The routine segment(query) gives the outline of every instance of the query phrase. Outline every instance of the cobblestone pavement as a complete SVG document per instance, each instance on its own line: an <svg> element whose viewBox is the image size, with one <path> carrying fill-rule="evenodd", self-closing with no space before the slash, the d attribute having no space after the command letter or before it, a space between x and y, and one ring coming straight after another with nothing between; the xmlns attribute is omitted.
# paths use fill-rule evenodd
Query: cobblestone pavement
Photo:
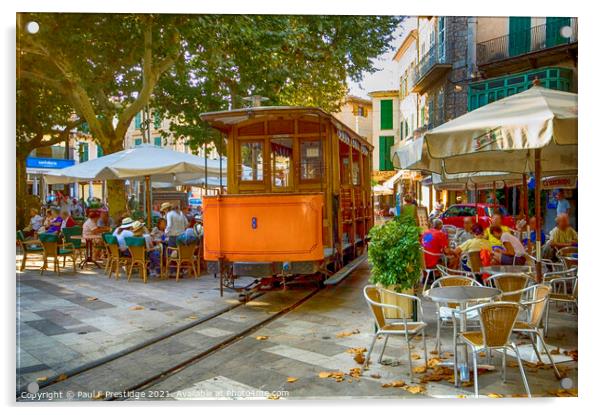
<svg viewBox="0 0 602 415"><path fill-rule="evenodd" d="M151 280L145 285L135 273L129 283L122 273L120 280L108 279L102 270L87 267L73 275L69 268L59 276L47 271L41 276L37 268L41 263L32 262L25 272L17 272L17 389L37 379L51 377L122 350L238 303L237 296L230 292L225 292L224 297L220 297L219 282L210 275L203 275L200 279L160 280ZM21 264L18 256L17 265Z"/></svg>
<svg viewBox="0 0 602 415"><path fill-rule="evenodd" d="M374 326L361 292L369 277L369 267L365 263L337 286L329 286L294 310L157 383L134 398L143 399L264 399L411 398L472 396L473 389L469 384L457 389L445 379L420 383L421 373L410 379L406 348L399 339L390 339L381 364L377 362L383 341L377 341L370 368L362 377L354 376L359 366L349 349L369 347ZM93 358L140 342L146 337L184 323L191 315L202 316L237 301L231 293L220 299L216 281L209 275L196 280L171 281L133 282L108 280L102 273L82 273L75 276L40 276L37 271L18 275L19 297L23 311L18 322L21 332L29 333L19 343L21 368L31 368L20 374L22 383L69 365L75 366ZM250 307L237 309L198 327L195 333L157 345L156 349L128 361L126 369L114 370L107 366L51 388L56 391L76 385L78 390L89 390L88 400L99 391L114 391L134 385L140 377L149 376L193 353L206 349L274 311L273 303L283 305L310 291L300 289L267 293ZM561 352L577 349L577 316L553 308L549 344L560 364L564 376L572 381L563 385L568 389L577 388L577 363ZM502 383L500 369L501 355L494 353L493 360L496 370L479 374L481 394L521 395L524 391L514 358L508 357L507 383ZM550 396L562 388L552 371L529 364L527 375L533 396ZM425 313L428 318L427 344L429 358L434 357L435 331L434 304L424 301ZM414 367L424 366L421 340L413 343ZM93 335L90 353L85 350L86 341L74 346L64 339ZM443 332L443 352L450 352L451 330L446 328ZM523 359L535 359L530 349L522 345ZM405 387L382 387L396 381L405 381ZM132 310L133 305L143 305L143 310ZM446 353L441 361L453 361ZM73 361L65 357L74 353ZM37 371L36 365L47 366ZM81 328L94 327L96 331Z"/></svg>

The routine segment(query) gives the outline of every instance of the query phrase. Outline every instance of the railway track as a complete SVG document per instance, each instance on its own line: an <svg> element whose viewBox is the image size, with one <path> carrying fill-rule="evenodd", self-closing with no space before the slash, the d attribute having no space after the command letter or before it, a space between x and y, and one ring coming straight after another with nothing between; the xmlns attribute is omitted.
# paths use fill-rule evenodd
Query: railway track
<svg viewBox="0 0 602 415"><path fill-rule="evenodd" d="M51 379L40 385L37 394L29 394L23 389L17 392L17 400L22 401L42 400L40 396L53 396L52 400L126 400L136 392L147 389L169 377L250 335L261 328L297 308L314 296L324 288L317 288L309 290L282 290L258 293L251 298L249 302L237 304L170 332L103 359L98 360ZM204 327L209 328L221 319L245 321L237 331L221 339L208 338L199 333ZM366 259L364 255L359 257L335 274L337 283L349 274ZM183 344L194 343L197 339L200 346L191 352L171 353ZM108 396L105 391L111 392Z"/></svg>

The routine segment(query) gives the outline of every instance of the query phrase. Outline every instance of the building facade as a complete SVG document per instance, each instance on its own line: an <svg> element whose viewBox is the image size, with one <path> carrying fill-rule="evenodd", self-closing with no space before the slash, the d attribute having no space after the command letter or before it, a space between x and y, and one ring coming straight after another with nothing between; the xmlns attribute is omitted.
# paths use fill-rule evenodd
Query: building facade
<svg viewBox="0 0 602 415"><path fill-rule="evenodd" d="M374 144L372 138L372 101L355 96L349 95L346 96L339 112L333 114L333 116L352 129L372 144Z"/></svg>

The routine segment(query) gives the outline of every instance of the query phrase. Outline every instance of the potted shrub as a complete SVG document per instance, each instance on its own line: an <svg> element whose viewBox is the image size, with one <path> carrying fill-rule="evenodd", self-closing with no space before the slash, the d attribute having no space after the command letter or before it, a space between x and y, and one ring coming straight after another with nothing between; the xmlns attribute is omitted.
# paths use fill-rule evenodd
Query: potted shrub
<svg viewBox="0 0 602 415"><path fill-rule="evenodd" d="M372 268L370 281L389 290L402 293L415 294L415 289L421 277L423 262L420 240L421 230L410 217L397 217L380 226L374 227L369 231L370 243L368 249L368 258ZM401 307L407 312L406 316L411 317L414 312L413 302L393 295L384 293L383 302ZM389 318L402 318L398 311L390 309L385 315Z"/></svg>

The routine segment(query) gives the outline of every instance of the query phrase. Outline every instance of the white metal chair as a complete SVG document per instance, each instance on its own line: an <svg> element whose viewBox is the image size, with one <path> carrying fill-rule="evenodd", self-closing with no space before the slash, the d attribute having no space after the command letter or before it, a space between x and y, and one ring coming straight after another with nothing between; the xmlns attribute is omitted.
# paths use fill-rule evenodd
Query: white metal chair
<svg viewBox="0 0 602 415"><path fill-rule="evenodd" d="M458 346L461 341L470 347L472 354L475 396L478 397L478 370L477 357L479 352L484 350L489 354L491 350L499 350L503 351L502 373L503 381L506 381L506 353L509 348L516 354L521 377L528 396L532 397L530 391L518 348L515 343L511 341L510 337L521 307L518 303L501 301L481 304L459 311L455 309L453 313L454 335L454 376L457 383L458 375ZM480 331L472 331L458 332L456 318L462 318L461 314L474 312L478 312L481 327Z"/></svg>
<svg viewBox="0 0 602 415"><path fill-rule="evenodd" d="M450 241L455 239L458 231L458 228L453 225L443 225L441 230L447 234Z"/></svg>
<svg viewBox="0 0 602 415"><path fill-rule="evenodd" d="M441 327L445 326L447 322L451 328L452 317L453 310L458 309L458 304L452 303L446 303L444 304L436 302L437 327L436 348L437 352L441 355L441 344L440 333ZM458 286L481 286L481 284L473 278L461 275L448 275L439 278L433 282L431 288ZM468 321L473 321L478 317L478 313L475 312L466 316Z"/></svg>
<svg viewBox="0 0 602 415"><path fill-rule="evenodd" d="M390 335L405 337L408 348L408 355L410 371L410 377L413 377L412 359L411 355L410 342L416 335L421 334L423 342L425 365L428 361L426 342L426 336L425 338L427 324L423 320L423 312L421 299L416 296L394 292L374 285L364 286L364 296L369 306L375 320L377 330L373 338L360 373L362 373L369 364L369 359L374 347L375 343L379 336L383 335L385 339L378 361L380 364ZM417 321L408 321L408 317L403 309L395 305L382 303L382 295L383 292L416 301L417 307ZM399 311L402 316L401 321L388 321L384 312L386 308Z"/></svg>
<svg viewBox="0 0 602 415"><path fill-rule="evenodd" d="M468 271L466 271L458 269L453 269L443 265L439 264L438 263L437 268L442 276L464 276L470 278L475 278L474 274Z"/></svg>
<svg viewBox="0 0 602 415"><path fill-rule="evenodd" d="M423 288L422 293L424 293L429 285L429 280L431 276L434 282L436 275L439 271L437 267L433 268L426 268L426 255L439 256L443 262L446 267L447 265L447 256L443 253L436 253L429 251L422 247L423 257L424 262L423 277Z"/></svg>
<svg viewBox="0 0 602 415"><path fill-rule="evenodd" d="M551 363L557 378L560 379L561 375L550 353L540 330L540 325L546 309L549 294L551 289L550 286L542 284L536 284L511 294L520 294L523 298L519 304L527 310L527 318L524 320L518 319L514 324L513 332L527 334L537 357L540 362L543 363L542 359L536 344L535 337L539 338L544 350L548 357Z"/></svg>
<svg viewBox="0 0 602 415"><path fill-rule="evenodd" d="M578 279L575 268L562 272L548 273L544 274L544 283L551 287L551 291L548 296L548 300L545 311L544 336L547 336L549 323L549 315L550 301L559 302L574 306L576 310L578 306ZM558 284L562 284L563 290L558 292Z"/></svg>

